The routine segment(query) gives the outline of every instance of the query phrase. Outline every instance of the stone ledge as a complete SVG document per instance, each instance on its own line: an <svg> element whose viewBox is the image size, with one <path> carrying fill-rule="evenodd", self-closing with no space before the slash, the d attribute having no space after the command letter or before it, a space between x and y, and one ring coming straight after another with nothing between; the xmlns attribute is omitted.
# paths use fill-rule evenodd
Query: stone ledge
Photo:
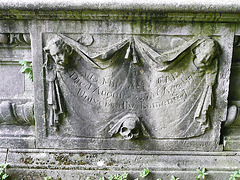
<svg viewBox="0 0 240 180"><path fill-rule="evenodd" d="M7 169L7 172L12 180L33 180L31 179L38 180L42 180L46 177L52 176L52 180L86 180L88 176L89 180L97 180L102 177L105 177L105 179L111 175L121 174L125 172L129 173L129 179L132 180L138 178L140 178L140 172L142 172L145 167L142 167L141 171L132 171L130 170L126 171L120 170L122 171L97 170L88 170L90 171L82 170L62 170L40 169L31 169L31 170L11 168L12 169ZM160 171L156 172L156 171L150 169L151 174L149 177L143 178L146 180L150 180L160 178L167 180L171 179L172 174L175 178L179 178L181 180L190 180L195 179L195 177L199 174L195 171L197 170L191 171ZM207 180L228 180L233 172L231 171L207 171L209 175L204 177Z"/></svg>
<svg viewBox="0 0 240 180"><path fill-rule="evenodd" d="M45 175L55 177L52 179L69 179L70 176L72 180L79 179L86 179L86 177L91 177L91 179L97 179L103 176L107 177L112 174L117 174L127 172L130 174L130 179L139 177L139 173L145 168L149 168L152 175L155 179L159 178L168 179L173 175L182 179L192 179L197 175L196 168L206 168L209 175L206 179L216 180L220 180L228 179L233 172L239 169L239 164L240 152L198 152L176 151L171 152L163 151L148 151L144 152L132 151L103 150L99 151L95 150L65 150L43 149L9 149L7 156L7 162L9 165L7 172L12 179L43 179Z"/></svg>
<svg viewBox="0 0 240 180"><path fill-rule="evenodd" d="M41 1L34 0L32 1L24 0L20 2L16 0L10 2L7 0L0 1L0 19L6 20L13 19L19 19L24 20L29 19L46 20L44 19L65 20L97 20L128 21L137 20L146 21L150 20L155 21L163 21L170 22L168 21L181 22L240 22L240 2L236 0L217 2L219 1L214 1L210 2L206 1L201 1L196 0L191 2L182 0L178 1L174 0L170 2L166 0L162 1L155 0L150 2L144 1L143 0L139 1L134 0L130 1L102 0L94 1L96 0L86 1L65 1L61 0L55 1L49 1L45 0Z"/></svg>
<svg viewBox="0 0 240 180"><path fill-rule="evenodd" d="M239 164L240 152L198 152L176 151L169 152L167 151L148 151L144 152L132 151L104 150L99 151L89 150L65 150L43 149L24 149L20 150L16 149L9 149L7 153L7 163L9 163L12 168L44 169L72 169L89 170L93 169L98 170L104 169L121 170L135 170L133 171L141 170L142 167L151 167L152 170L157 171L163 171L167 170L176 171L187 170L192 171L199 167L204 167L215 171L219 171L223 170L228 171L233 171L239 168ZM127 169L123 166L127 163ZM101 166L97 163L102 161Z"/></svg>
<svg viewBox="0 0 240 180"><path fill-rule="evenodd" d="M2 0L0 3L0 8L5 10L9 9L28 10L127 10L148 11L152 11L175 12L212 12L217 13L215 12L230 13L236 13L240 12L240 2L237 0L210 1L204 0L205 1L194 0L190 1L182 0L170 0L172 1L164 0L153 0L149 1L141 0L135 1L137 0L99 0L77 1L78 0L73 1L59 0L54 1L44 0L38 1L40 0L31 0L33 1L25 0L20 0L22 1L14 0L10 1L6 0Z"/></svg>

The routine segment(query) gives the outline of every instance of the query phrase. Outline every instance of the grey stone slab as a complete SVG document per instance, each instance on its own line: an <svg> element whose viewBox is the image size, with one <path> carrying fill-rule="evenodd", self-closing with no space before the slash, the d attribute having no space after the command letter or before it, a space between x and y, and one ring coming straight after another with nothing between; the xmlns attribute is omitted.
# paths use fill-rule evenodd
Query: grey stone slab
<svg viewBox="0 0 240 180"><path fill-rule="evenodd" d="M35 137L0 137L1 142L0 143L0 147L3 148L35 148L36 146L36 141Z"/></svg>
<svg viewBox="0 0 240 180"><path fill-rule="evenodd" d="M21 68L20 65L1 65L0 68L0 76L2 77L6 77L2 80L1 81L0 86L0 90L1 92L0 97L7 97L11 98L12 97L21 96L24 92L24 75L20 73L19 72Z"/></svg>
<svg viewBox="0 0 240 180"><path fill-rule="evenodd" d="M42 149L34 150L25 150L27 149L20 150L14 149L10 149L8 155L8 163L12 164L12 167L44 168L56 169L60 168L67 169L73 168L80 169L78 168L87 170L93 168L100 169L106 167L111 167L116 170L138 170L140 171L142 167L151 167L152 170L157 171L172 170L176 171L180 171L184 169L189 170L194 170L199 167L204 167L210 170L215 171L223 170L226 168L229 170L233 170L237 168L238 160L239 153L231 152L233 153L227 152L218 153L212 152L210 153L206 152L192 152L180 151L176 152L158 151L146 151L142 152L136 151L117 151L111 150L107 151L103 150L88 151L72 150L46 150ZM127 165L126 167L122 167L123 163Z"/></svg>
<svg viewBox="0 0 240 180"><path fill-rule="evenodd" d="M0 82L0 140L1 138L0 145L1 148L8 148L12 147L19 148L35 148L35 137L33 123L34 125L33 110L33 85L29 81L27 75L20 72L22 67L19 62L19 61L23 60L29 63L29 65L32 60L31 55L31 42L30 35L28 31L28 23L23 21L19 22L7 21L1 21L0 40L0 77L2 78Z"/></svg>
<svg viewBox="0 0 240 180"><path fill-rule="evenodd" d="M86 172L82 170L58 170L38 169L30 170L22 169L18 169L12 168L7 170L7 172L10 176L11 179L18 180L24 179L25 180L30 180L32 179L41 180L48 177L52 177L52 179L62 179L81 180L85 180L88 178L92 180L98 179L103 177L107 178L112 175L122 174L126 172L126 171L118 171L96 170L91 170ZM152 178L155 179L161 178L164 179L169 179L173 176L176 178L189 180L193 179L198 176L197 172L195 171L184 171L186 172L181 171L159 172L151 171L151 175L148 175L150 176L143 178L148 180ZM206 176L205 175L205 179L210 180L225 180L229 179L232 174L232 172L226 171L206 171L210 174ZM140 174L140 170L139 172L133 171L127 171L128 175L129 179L132 180L137 178L141 178Z"/></svg>
<svg viewBox="0 0 240 180"><path fill-rule="evenodd" d="M82 27L79 23L67 21L69 28L62 22L46 21L46 26L41 30L41 23L32 26L33 40L41 39L38 44L34 44L33 49L34 58L36 63L34 68L36 73L43 73L42 68L45 64L46 80L38 78L35 82L37 103L36 104L37 129L38 137L37 146L47 148L52 147L66 148L103 149L149 149L153 148L157 150L204 150L217 151L221 150L219 131L222 123L226 118L229 79L231 62L231 54L234 36L233 32L234 26L223 24L217 25L225 31L215 30L213 23L204 25L183 23L176 24L150 21L145 23L139 21L132 24L133 29L125 29L125 34L116 32L114 27L130 26L130 22L117 23L119 22L86 21ZM215 44L213 49L208 45L202 45L211 58L203 68L201 60L192 56L192 51L196 56L198 44L204 44L205 40L211 44ZM65 44L61 50L63 58L58 57L59 47L54 46L59 42ZM42 116L47 112L46 121ZM199 58L203 52L203 50L199 50ZM62 29L63 35L56 29ZM204 33L199 37L195 35L200 33ZM221 55L217 50L223 49ZM213 36L208 39L206 34ZM85 30L90 33L80 33ZM39 48L44 49L40 53ZM214 110L210 115L210 109ZM76 33L71 32L76 29ZM154 60L157 56L159 60Z"/></svg>
<svg viewBox="0 0 240 180"><path fill-rule="evenodd" d="M4 164L6 162L7 158L7 149L5 149L1 148L0 151L0 164Z"/></svg>
<svg viewBox="0 0 240 180"><path fill-rule="evenodd" d="M233 172L238 169L238 165L239 153L228 153L188 152L184 151L174 152L164 151L166 152L150 151L143 152L133 151L125 151L124 153L120 151L86 151L70 150L66 151L62 150L18 150L10 149L8 155L8 162L11 167L7 170L11 177L16 178L17 173L19 177L32 178L42 178L45 176L51 176L54 178L60 178L64 179L68 177L72 179L84 179L88 176L94 179L98 179L103 176L107 177L111 175L127 172L129 173L130 179L140 177L139 173L143 171L144 168L149 168L150 172L154 179L159 178L168 179L173 175L176 177L184 179L192 179L199 174L195 171L198 169L206 168L209 175L205 178L217 180L228 179Z"/></svg>
<svg viewBox="0 0 240 180"><path fill-rule="evenodd" d="M15 0L11 2L6 0L2 0L0 5L1 9L22 9L27 10L25 9L34 10L32 9L39 10L37 9L44 10L48 9L53 10L87 10L91 9L96 10L94 9L103 10L140 10L163 11L171 11L200 12L198 11L207 12L238 12L239 8L239 1L233 0L223 3L216 1L211 2L203 1L195 1L191 2L182 0L180 1L174 0L170 2L168 1L159 1L155 0L150 2L144 1L113 1L93 0L86 2L81 2L76 1L72 2L68 1L62 1L50 2L46 0L40 2L36 1L23 1L20 3ZM178 5L181 4L181 6Z"/></svg>

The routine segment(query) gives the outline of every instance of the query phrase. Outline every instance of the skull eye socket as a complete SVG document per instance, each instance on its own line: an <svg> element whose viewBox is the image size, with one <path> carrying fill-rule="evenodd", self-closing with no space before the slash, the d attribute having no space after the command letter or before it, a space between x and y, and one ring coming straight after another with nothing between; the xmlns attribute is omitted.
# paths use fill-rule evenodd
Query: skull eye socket
<svg viewBox="0 0 240 180"><path fill-rule="evenodd" d="M121 130L123 133L128 131L128 128L124 127L123 126Z"/></svg>
<svg viewBox="0 0 240 180"><path fill-rule="evenodd" d="M139 130L138 132L138 129L134 129L130 132L133 134L138 134Z"/></svg>

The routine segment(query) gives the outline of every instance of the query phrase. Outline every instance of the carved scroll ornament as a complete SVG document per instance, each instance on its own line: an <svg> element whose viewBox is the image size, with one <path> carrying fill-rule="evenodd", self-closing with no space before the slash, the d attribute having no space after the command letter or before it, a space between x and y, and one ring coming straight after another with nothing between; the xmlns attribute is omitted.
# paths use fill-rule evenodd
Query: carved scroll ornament
<svg viewBox="0 0 240 180"><path fill-rule="evenodd" d="M30 34L26 33L1 33L0 36L0 44L9 46L10 45L21 46L26 45L30 45L31 43Z"/></svg>
<svg viewBox="0 0 240 180"><path fill-rule="evenodd" d="M23 104L17 104L13 102L8 101L4 101L0 103L0 124L3 125L33 125L35 124L33 114L33 104L32 102L28 102Z"/></svg>

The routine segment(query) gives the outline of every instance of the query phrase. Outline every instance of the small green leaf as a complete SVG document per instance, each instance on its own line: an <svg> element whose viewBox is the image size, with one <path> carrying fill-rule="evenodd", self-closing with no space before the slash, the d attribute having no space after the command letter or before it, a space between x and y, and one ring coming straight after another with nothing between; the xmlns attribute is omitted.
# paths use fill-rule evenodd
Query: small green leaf
<svg viewBox="0 0 240 180"><path fill-rule="evenodd" d="M114 176L112 175L111 175L107 178L110 180L114 180Z"/></svg>
<svg viewBox="0 0 240 180"><path fill-rule="evenodd" d="M198 169L195 170L199 173L202 173L202 171Z"/></svg>
<svg viewBox="0 0 240 180"><path fill-rule="evenodd" d="M3 180L7 178L9 175L5 173L2 177Z"/></svg>
<svg viewBox="0 0 240 180"><path fill-rule="evenodd" d="M25 60L21 60L18 62L22 65L26 64L26 61Z"/></svg>
<svg viewBox="0 0 240 180"><path fill-rule="evenodd" d="M121 175L121 179L123 180L127 180L128 174L129 173L125 172Z"/></svg>
<svg viewBox="0 0 240 180"><path fill-rule="evenodd" d="M23 66L20 70L20 72L24 73L26 69L27 68Z"/></svg>
<svg viewBox="0 0 240 180"><path fill-rule="evenodd" d="M4 164L3 168L5 169L10 165L7 163L5 164Z"/></svg>
<svg viewBox="0 0 240 180"><path fill-rule="evenodd" d="M149 169L147 167L146 170L145 168L143 172L140 172L140 176L143 178L147 176L148 176L149 172Z"/></svg>
<svg viewBox="0 0 240 180"><path fill-rule="evenodd" d="M32 67L32 63L24 61L25 60L22 60L18 62L22 65L22 68L20 70L21 73L26 73L32 82L33 82L33 74Z"/></svg>

